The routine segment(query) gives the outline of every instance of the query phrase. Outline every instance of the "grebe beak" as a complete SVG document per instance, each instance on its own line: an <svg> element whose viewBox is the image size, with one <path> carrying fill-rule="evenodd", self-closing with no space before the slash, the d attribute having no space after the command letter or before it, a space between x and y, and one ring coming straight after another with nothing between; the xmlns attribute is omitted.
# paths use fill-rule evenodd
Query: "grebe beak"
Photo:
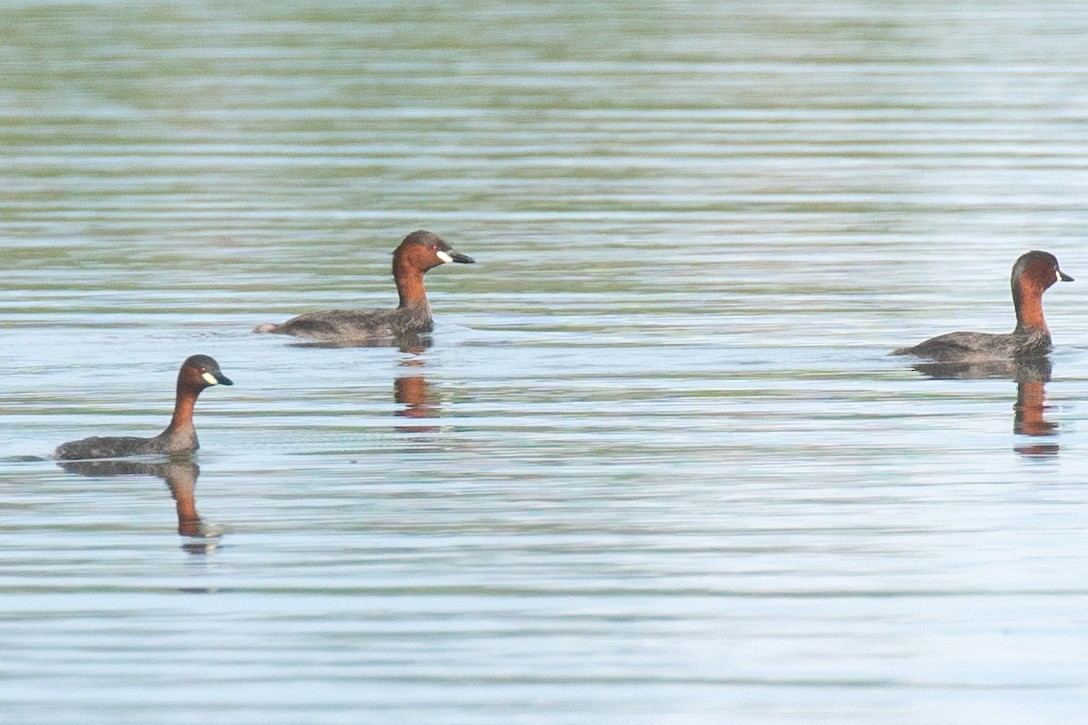
<svg viewBox="0 0 1088 725"><path fill-rule="evenodd" d="M453 262L460 263L475 263L474 259L468 256L452 250L448 251L438 250L435 255L444 262L447 263Z"/></svg>
<svg viewBox="0 0 1088 725"><path fill-rule="evenodd" d="M1074 278L1070 276L1063 272L1059 269L1057 272L1058 280L1060 281L1069 282L1074 281Z"/></svg>
<svg viewBox="0 0 1088 725"><path fill-rule="evenodd" d="M233 382L227 377L221 373L213 373L206 370L202 375L202 379L209 385L214 385L221 384L229 386L233 385Z"/></svg>

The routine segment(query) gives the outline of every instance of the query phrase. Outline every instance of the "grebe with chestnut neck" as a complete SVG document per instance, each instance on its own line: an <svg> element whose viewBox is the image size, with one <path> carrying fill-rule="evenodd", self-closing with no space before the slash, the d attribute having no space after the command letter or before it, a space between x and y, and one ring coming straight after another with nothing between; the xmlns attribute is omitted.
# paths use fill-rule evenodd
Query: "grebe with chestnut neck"
<svg viewBox="0 0 1088 725"><path fill-rule="evenodd" d="M62 444L53 452L53 458L69 460L111 458L148 454L177 454L190 452L200 448L193 420L193 414L195 403L201 391L215 385L233 385L232 381L221 372L219 364L212 358L206 355L193 355L183 362L178 374L174 412L169 425L161 434L150 438L130 437L91 437Z"/></svg>
<svg viewBox="0 0 1088 725"><path fill-rule="evenodd" d="M473 263L474 259L456 251L444 240L432 232L420 230L407 235L393 253L392 272L400 300L396 309L331 310L302 314L279 324L267 323L257 326L252 332L290 335L329 344L349 344L430 332L433 328L433 320L423 281L424 274L429 270L445 263Z"/></svg>
<svg viewBox="0 0 1088 725"><path fill-rule="evenodd" d="M953 332L937 336L911 347L900 348L893 351L893 355L907 355L939 362L978 362L992 360L1010 360L1044 356L1052 349L1051 336L1043 315L1042 298L1045 291L1057 281L1069 282L1074 279L1062 271L1054 255L1043 251L1030 251L1019 257L1012 268L1011 283L1013 301L1017 324L1013 332L1002 334L971 332Z"/></svg>

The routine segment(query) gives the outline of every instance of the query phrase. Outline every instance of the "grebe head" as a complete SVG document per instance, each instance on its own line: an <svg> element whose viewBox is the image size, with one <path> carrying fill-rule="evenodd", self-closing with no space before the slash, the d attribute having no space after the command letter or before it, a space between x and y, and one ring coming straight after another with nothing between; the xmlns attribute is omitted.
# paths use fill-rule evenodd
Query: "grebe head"
<svg viewBox="0 0 1088 725"><path fill-rule="evenodd" d="M1073 278L1062 271L1055 256L1047 252L1041 251L1031 251L1022 255L1015 263L1012 271L1011 280L1014 291L1019 287L1026 284L1040 291L1045 290L1058 281L1073 282Z"/></svg>
<svg viewBox="0 0 1088 725"><path fill-rule="evenodd" d="M209 356L205 355L192 355L183 362L179 376L179 382L183 381L189 386L199 390L215 385L221 384L230 386L234 383L221 372L218 362Z"/></svg>
<svg viewBox="0 0 1088 725"><path fill-rule="evenodd" d="M475 259L455 251L450 244L434 233L423 230L418 230L407 235L394 252L394 273L400 265L406 265L418 271L423 272L445 263L474 263Z"/></svg>

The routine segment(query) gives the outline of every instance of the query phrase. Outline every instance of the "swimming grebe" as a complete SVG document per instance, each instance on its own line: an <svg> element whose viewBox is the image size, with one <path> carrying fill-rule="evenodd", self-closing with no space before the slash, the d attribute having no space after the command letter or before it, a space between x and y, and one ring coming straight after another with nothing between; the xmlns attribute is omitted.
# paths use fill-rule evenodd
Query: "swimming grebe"
<svg viewBox="0 0 1088 725"><path fill-rule="evenodd" d="M291 335L331 343L360 342L377 338L394 338L406 335L430 332L433 328L433 321L423 282L423 275L430 269L447 262L474 263L473 259L452 249L450 245L437 235L428 231L420 230L408 234L394 252L392 270L399 297L397 309L381 310L330 310L299 315L280 324L265 323L254 328L253 332Z"/></svg>
<svg viewBox="0 0 1088 725"><path fill-rule="evenodd" d="M232 385L232 381L221 373L219 364L211 357L204 355L195 355L186 359L179 370L175 405L172 419L167 428L159 435L151 438L127 437L93 437L61 444L53 454L54 459L82 459L111 458L145 454L171 454L189 452L200 448L192 418L194 406L199 393L204 389L217 384Z"/></svg>
<svg viewBox="0 0 1088 725"><path fill-rule="evenodd" d="M1012 267L1011 286L1017 324L1012 334L997 334L970 332L953 332L934 337L915 346L894 350L892 354L909 355L941 362L964 362L1035 357L1047 354L1051 348L1051 337L1043 315L1042 294L1056 281L1073 281L1072 277L1062 272L1054 255L1041 251L1031 251L1021 256Z"/></svg>

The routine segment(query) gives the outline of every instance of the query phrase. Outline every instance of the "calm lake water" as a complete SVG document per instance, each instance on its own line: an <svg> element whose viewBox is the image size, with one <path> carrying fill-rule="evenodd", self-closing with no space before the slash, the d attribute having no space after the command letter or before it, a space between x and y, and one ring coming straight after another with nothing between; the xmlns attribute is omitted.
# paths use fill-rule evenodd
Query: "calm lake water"
<svg viewBox="0 0 1088 725"><path fill-rule="evenodd" d="M731 2L319 3L3 2L0 25L0 720L13 723L1069 723L1088 708L1088 244L1088 10L1081 2ZM427 277L438 328L429 347L324 349L248 330L314 308L390 306L389 252L409 230L436 230L479 264L441 267ZM1053 368L964 379L933 378L886 351L951 329L1011 330L1008 272L1017 255L1034 247L1053 251L1076 281L1047 293ZM68 470L45 458L58 443L92 434L153 435L167 423L179 361L194 352L214 355L236 386L205 391L196 414L203 447L193 462L144 461Z"/></svg>

